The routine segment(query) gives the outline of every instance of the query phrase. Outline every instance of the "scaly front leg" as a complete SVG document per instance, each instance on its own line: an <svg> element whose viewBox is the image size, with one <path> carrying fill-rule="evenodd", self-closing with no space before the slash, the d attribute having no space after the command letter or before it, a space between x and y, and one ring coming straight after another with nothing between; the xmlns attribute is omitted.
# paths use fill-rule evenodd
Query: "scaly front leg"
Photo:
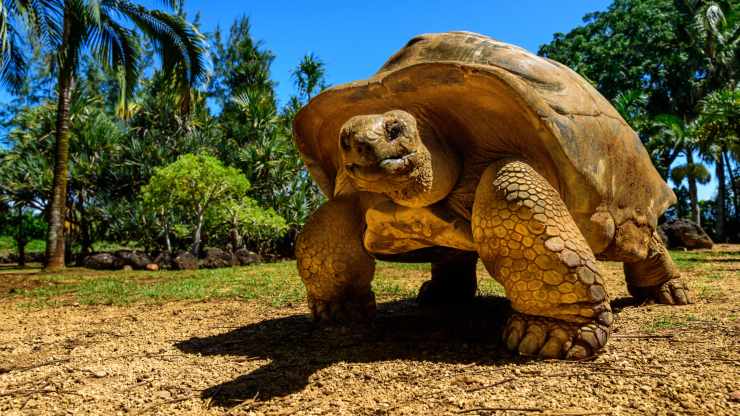
<svg viewBox="0 0 740 416"><path fill-rule="evenodd" d="M369 320L374 316L376 308L374 295L371 289L371 282L375 270L374 260L365 250L362 243L364 220L356 196L347 196L328 201L312 214L297 239L296 252L298 271L306 287L308 303L315 320L328 323L359 321Z"/></svg>
<svg viewBox="0 0 740 416"><path fill-rule="evenodd" d="M521 161L502 161L492 165L485 171L477 188L472 218L473 234L480 256L489 272L503 285L516 313L509 321L504 333L504 340L508 348L521 354L557 358L581 359L593 355L606 344L613 318L602 278L593 254L556 190L529 165Z"/></svg>

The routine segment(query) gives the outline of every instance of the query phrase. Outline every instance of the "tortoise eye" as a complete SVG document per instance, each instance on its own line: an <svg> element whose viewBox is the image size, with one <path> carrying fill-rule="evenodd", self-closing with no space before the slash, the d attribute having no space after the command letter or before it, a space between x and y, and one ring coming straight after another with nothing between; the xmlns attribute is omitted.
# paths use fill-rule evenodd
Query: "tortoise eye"
<svg viewBox="0 0 740 416"><path fill-rule="evenodd" d="M392 121L386 124L386 130L387 136L390 141L396 140L403 132L404 127L401 122L396 121Z"/></svg>
<svg viewBox="0 0 740 416"><path fill-rule="evenodd" d="M349 151L351 147L350 144L350 133L346 132L342 132L340 135L340 142L341 146L345 151Z"/></svg>

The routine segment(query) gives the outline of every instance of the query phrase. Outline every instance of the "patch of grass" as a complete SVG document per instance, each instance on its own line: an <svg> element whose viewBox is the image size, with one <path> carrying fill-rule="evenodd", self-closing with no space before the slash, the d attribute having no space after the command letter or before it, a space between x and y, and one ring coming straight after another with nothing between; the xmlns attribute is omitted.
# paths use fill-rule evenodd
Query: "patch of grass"
<svg viewBox="0 0 740 416"><path fill-rule="evenodd" d="M645 326L644 330L649 333L653 333L661 331L687 328L690 322L700 321L700 318L690 314L683 316L661 316L657 317Z"/></svg>
<svg viewBox="0 0 740 416"><path fill-rule="evenodd" d="M157 272L127 271L98 272L85 269L70 268L61 273L49 274L40 273L28 276L36 281L38 287L22 290L16 296L29 299L23 305L35 307L75 303L90 305L123 305L140 302L147 303L159 303L178 300L239 299L249 300L255 299L277 307L305 300L305 289L296 269L294 260L243 267L190 271L161 271ZM414 297L419 285L419 277L429 278L429 265L403 265L399 268L397 263L380 262L373 285L377 297Z"/></svg>
<svg viewBox="0 0 740 416"><path fill-rule="evenodd" d="M478 291L480 295L487 296L505 296L505 291L503 287L494 279L486 275L481 276L479 273L478 284Z"/></svg>
<svg viewBox="0 0 740 416"><path fill-rule="evenodd" d="M723 279L723 276L720 274L714 273L712 274L711 274L704 276L704 279L710 281L719 281Z"/></svg>
<svg viewBox="0 0 740 416"><path fill-rule="evenodd" d="M707 285L701 285L697 288L699 289L699 294L698 294L701 299L708 300L712 300L721 297L722 293L721 289L713 286Z"/></svg>

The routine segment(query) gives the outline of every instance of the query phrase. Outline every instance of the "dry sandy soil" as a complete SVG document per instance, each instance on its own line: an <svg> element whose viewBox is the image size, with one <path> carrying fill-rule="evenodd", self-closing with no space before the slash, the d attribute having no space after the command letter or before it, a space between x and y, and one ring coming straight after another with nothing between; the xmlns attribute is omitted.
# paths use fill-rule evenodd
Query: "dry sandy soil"
<svg viewBox="0 0 740 416"><path fill-rule="evenodd" d="M740 296L740 246L723 246L704 256L685 259L679 263L699 299L696 304L680 307L634 305L627 296L619 264L604 263L616 315L615 331L605 352L590 362L535 361L511 356L499 344L500 331L507 317L507 301L499 297L479 297L474 304L441 310L420 310L412 300L381 298L378 320L369 328L318 328L308 319L305 303L275 308L258 301L169 302L161 305L24 307L17 296L0 298L0 414L158 414L211 415L234 414L555 414L559 415L686 414L740 414Z"/></svg>

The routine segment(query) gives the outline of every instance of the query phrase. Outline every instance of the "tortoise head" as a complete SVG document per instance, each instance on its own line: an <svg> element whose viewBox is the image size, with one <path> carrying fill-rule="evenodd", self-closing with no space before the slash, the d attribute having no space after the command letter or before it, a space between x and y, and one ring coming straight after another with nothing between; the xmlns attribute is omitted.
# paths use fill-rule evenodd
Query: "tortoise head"
<svg viewBox="0 0 740 416"><path fill-rule="evenodd" d="M353 185L357 190L385 194L400 205L415 207L431 205L447 196L457 182L461 164L459 158L428 124L418 120L408 112L400 110L394 110L381 114L371 114L352 117L340 128L339 147L344 167Z"/></svg>

